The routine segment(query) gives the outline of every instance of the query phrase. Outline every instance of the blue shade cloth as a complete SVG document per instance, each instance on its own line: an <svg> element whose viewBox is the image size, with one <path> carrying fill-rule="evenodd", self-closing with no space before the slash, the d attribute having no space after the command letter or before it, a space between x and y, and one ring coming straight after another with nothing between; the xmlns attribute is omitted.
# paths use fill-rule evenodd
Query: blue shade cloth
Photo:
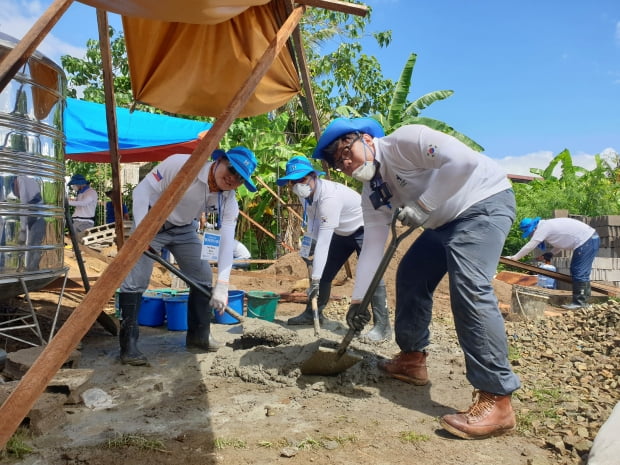
<svg viewBox="0 0 620 465"><path fill-rule="evenodd" d="M128 109L116 107L116 111L119 145L122 162L151 161L161 160L174 153L191 153L199 141L199 134L213 127L210 123L139 111L130 113ZM83 161L109 162L109 151L105 105L101 104L68 98L64 114L64 127L67 158Z"/></svg>

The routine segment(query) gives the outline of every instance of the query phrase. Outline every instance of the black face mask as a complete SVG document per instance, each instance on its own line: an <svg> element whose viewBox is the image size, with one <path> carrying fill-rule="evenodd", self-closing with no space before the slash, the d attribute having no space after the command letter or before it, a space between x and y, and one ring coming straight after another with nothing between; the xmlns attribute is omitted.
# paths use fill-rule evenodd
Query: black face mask
<svg viewBox="0 0 620 465"><path fill-rule="evenodd" d="M387 206L391 209L391 205L389 201L393 195L390 190L388 184L384 182L381 176L379 171L380 165L378 162L374 162L377 164L376 174L370 182L370 185L372 192L369 197L374 209L378 209L382 206Z"/></svg>

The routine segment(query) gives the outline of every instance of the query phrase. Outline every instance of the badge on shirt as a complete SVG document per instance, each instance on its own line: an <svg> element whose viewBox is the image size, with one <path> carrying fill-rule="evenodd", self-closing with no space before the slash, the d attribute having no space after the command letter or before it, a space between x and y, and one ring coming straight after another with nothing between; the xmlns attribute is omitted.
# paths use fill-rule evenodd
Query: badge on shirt
<svg viewBox="0 0 620 465"><path fill-rule="evenodd" d="M211 261L217 261L219 256L220 236L212 231L208 231L204 233L203 242L201 252L201 259Z"/></svg>

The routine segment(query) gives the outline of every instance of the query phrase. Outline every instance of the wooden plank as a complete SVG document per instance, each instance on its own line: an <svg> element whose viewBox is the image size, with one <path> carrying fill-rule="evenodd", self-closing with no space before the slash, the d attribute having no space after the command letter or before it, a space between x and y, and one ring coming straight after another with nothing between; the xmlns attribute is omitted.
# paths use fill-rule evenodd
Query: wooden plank
<svg viewBox="0 0 620 465"><path fill-rule="evenodd" d="M269 231L249 216L249 215L242 211L238 212L251 223L254 225L270 237L274 239L275 240L276 238L274 234ZM294 252L294 249L292 248L287 244L283 242L282 243L282 244L285 248L291 252Z"/></svg>
<svg viewBox="0 0 620 465"><path fill-rule="evenodd" d="M504 257L500 257L500 263L524 270L556 279L568 283L572 283L572 277L569 275L544 269L518 261L508 259ZM591 290L602 293L609 296L620 296L620 288L615 286L593 281L591 283Z"/></svg>
<svg viewBox="0 0 620 465"><path fill-rule="evenodd" d="M18 44L5 57L0 63L0 91L2 91L35 51L37 47L73 2L73 0L56 0L50 6L39 18Z"/></svg>
<svg viewBox="0 0 620 465"><path fill-rule="evenodd" d="M0 407L0 418L4 419L0 426L0 448L4 447L66 358L77 345L95 321L100 311L108 302L127 274L148 247L150 242L186 191L189 186L187 179L194 179L212 154L236 117L245 106L263 77L303 16L306 7L297 7L286 20L257 63L253 71L194 151L184 166L183 173L175 178L127 241L114 260L109 265L79 305L69 317L22 379L17 387Z"/></svg>
<svg viewBox="0 0 620 465"><path fill-rule="evenodd" d="M308 6L323 8L328 10L361 16L365 16L368 12L368 6L335 0L296 0L296 3Z"/></svg>

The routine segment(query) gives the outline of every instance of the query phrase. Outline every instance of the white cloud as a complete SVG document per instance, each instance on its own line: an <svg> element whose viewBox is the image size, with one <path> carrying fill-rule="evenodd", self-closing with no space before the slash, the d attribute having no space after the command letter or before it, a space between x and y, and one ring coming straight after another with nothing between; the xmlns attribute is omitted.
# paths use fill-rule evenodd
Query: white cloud
<svg viewBox="0 0 620 465"><path fill-rule="evenodd" d="M0 31L13 37L19 40L26 34L39 18L45 10L39 1L3 0L0 10ZM85 54L85 48L72 45L60 39L54 35L52 30L44 39L37 49L41 53L59 65L60 65L60 57L67 54L77 57L83 57Z"/></svg>
<svg viewBox="0 0 620 465"><path fill-rule="evenodd" d="M532 176L530 169L533 168L545 169L557 154L551 151L541 151L519 156L511 156L495 159L509 174L528 176ZM576 154L571 154L573 165L582 167L588 170L595 168L596 164L594 155L582 153ZM611 148L607 148L600 152L600 156L605 160L616 162L618 155L615 149ZM561 166L554 169L554 175L560 175L561 170Z"/></svg>

